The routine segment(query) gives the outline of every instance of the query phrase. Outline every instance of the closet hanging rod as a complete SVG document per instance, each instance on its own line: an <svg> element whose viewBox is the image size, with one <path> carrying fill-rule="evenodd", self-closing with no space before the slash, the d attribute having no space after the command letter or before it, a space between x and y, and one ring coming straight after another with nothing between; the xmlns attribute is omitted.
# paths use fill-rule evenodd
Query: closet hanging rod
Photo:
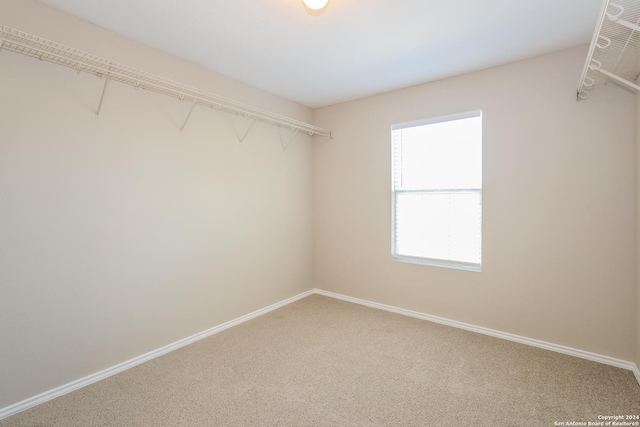
<svg viewBox="0 0 640 427"><path fill-rule="evenodd" d="M159 76L127 66L48 40L2 25L0 25L0 50L4 49L75 69L79 72L84 72L124 83L134 87L144 89L217 110L241 116L292 130L297 132L302 131L312 136L316 135L331 139L331 131L301 121L241 103Z"/></svg>

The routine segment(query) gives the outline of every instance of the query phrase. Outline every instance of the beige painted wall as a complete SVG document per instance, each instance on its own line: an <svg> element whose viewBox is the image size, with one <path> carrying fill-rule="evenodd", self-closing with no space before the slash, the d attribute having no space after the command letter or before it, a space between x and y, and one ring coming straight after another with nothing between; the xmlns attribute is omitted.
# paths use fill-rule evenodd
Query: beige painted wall
<svg viewBox="0 0 640 427"><path fill-rule="evenodd" d="M250 123L241 118L196 107L183 135L178 132L190 105L114 82L109 85L100 120L93 118L104 80L3 50L0 54L0 408L93 373L312 288L311 199L312 176L311 139L300 135L283 152L277 128L257 123L241 145L233 132L243 132ZM306 121L313 117L309 109L203 69L32 1L0 0L1 23L256 106Z"/></svg>
<svg viewBox="0 0 640 427"><path fill-rule="evenodd" d="M189 105L115 83L109 87L100 121L93 117L104 81L8 52L1 52L0 107L0 408L105 368L311 288L315 277L316 287L625 359L640 362L640 280L635 282L634 122L640 123L633 95L613 86L595 89L589 102L574 102L575 87L586 53L585 46L454 78L313 111L201 68L29 0L0 0L1 23L269 110L331 128L336 136L331 142L299 136L283 153L277 129L257 123L242 145L234 135L249 126L245 120L197 108L182 136L178 131ZM484 272L476 273L392 262L390 258L390 162L389 127L394 123L482 108L484 115Z"/></svg>
<svg viewBox="0 0 640 427"><path fill-rule="evenodd" d="M315 112L315 124L331 128L335 139L314 144L315 283L318 288L632 361L635 353L635 163L634 159L635 97L630 93L612 85L595 89L588 102L575 102L575 92L588 47L583 46L470 74L320 109ZM483 110L483 271L478 273L391 261L391 215L390 128L392 124L478 109Z"/></svg>
<svg viewBox="0 0 640 427"><path fill-rule="evenodd" d="M640 92L636 96L636 254L637 258L636 265L636 296L637 300L636 311L636 317L637 321L636 326L636 356L635 361L636 365L640 370Z"/></svg>

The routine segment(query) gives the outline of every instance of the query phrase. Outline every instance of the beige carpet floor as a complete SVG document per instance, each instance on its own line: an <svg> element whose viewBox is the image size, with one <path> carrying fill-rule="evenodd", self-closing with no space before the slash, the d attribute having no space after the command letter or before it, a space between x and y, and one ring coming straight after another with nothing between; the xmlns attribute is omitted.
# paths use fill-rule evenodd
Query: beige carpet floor
<svg viewBox="0 0 640 427"><path fill-rule="evenodd" d="M554 422L597 422L600 415L640 414L640 387L630 371L411 318L314 295L102 381L0 421L0 427L21 426L314 426L555 426Z"/></svg>

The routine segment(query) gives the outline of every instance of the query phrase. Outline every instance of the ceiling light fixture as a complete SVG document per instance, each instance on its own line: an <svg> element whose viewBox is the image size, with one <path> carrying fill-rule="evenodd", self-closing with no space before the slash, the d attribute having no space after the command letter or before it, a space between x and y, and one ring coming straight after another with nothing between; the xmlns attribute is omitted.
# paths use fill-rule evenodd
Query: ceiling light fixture
<svg viewBox="0 0 640 427"><path fill-rule="evenodd" d="M303 0L304 4L310 9L315 10L319 10L323 8L327 5L328 1L329 0Z"/></svg>

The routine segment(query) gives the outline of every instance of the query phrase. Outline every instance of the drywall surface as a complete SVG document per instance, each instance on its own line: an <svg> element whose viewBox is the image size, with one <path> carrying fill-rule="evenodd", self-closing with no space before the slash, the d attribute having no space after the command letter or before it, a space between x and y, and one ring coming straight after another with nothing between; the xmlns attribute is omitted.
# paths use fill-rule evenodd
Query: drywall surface
<svg viewBox="0 0 640 427"><path fill-rule="evenodd" d="M278 128L256 122L241 145L236 136L246 130L251 121L200 107L195 109L182 135L179 130L191 106L187 103L113 82L108 86L99 121L94 116L105 80L4 50L1 54L0 116L0 408L109 367L312 288L311 200L312 175L311 138L299 134L283 152ZM167 55L33 1L1 0L0 9L1 23L131 66L207 90L238 101L309 122L312 110ZM282 130L282 139L289 140L289 130Z"/></svg>
<svg viewBox="0 0 640 427"><path fill-rule="evenodd" d="M636 328L636 356L635 361L636 365L640 370L640 92L636 96L636 254L637 258L636 263L636 296L637 300L636 309L636 317L637 321Z"/></svg>
<svg viewBox="0 0 640 427"><path fill-rule="evenodd" d="M635 193L634 170L635 99L632 93L611 85L594 89L588 102L575 102L575 92L588 47L582 46L474 73L316 110L315 124L331 128L335 139L314 144L314 274L317 288L627 360L633 360L635 352ZM393 124L481 109L483 116L483 272L472 272L391 261L391 167L390 128Z"/></svg>

